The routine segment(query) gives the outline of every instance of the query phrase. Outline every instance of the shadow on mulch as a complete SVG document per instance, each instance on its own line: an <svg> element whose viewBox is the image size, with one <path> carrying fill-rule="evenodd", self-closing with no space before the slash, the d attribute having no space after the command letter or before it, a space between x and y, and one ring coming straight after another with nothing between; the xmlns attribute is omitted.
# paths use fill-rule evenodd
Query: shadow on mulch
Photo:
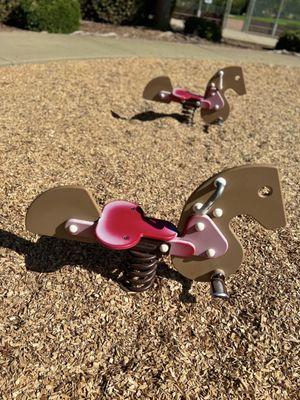
<svg viewBox="0 0 300 400"><path fill-rule="evenodd" d="M125 120L137 120L146 122L148 121L152 121L163 118L172 118L176 120L181 123L185 123L185 118L182 114L176 113L170 113L172 114L164 113L159 113L152 111L148 111L140 113L137 114L129 118L125 117L124 117L113 111L111 111L111 114L113 118Z"/></svg>
<svg viewBox="0 0 300 400"><path fill-rule="evenodd" d="M144 122L154 121L155 120L165 118L172 118L176 120L182 124L186 124L186 117L183 115L179 113L170 113L172 114L164 113L159 113L152 111L148 111L136 114L133 116L128 118L121 115L111 110L111 114L113 118L118 119L130 121L133 120L138 120ZM209 133L209 129L211 125L217 125L221 127L222 129L222 123L221 125L219 121L215 123L207 124L203 124L202 129L204 133Z"/></svg>
<svg viewBox="0 0 300 400"><path fill-rule="evenodd" d="M128 264L128 253L125 251L113 251L96 244L76 242L65 240L42 236L35 243L14 234L0 229L0 247L7 248L25 256L25 264L27 270L41 273L49 273L54 272L66 265L80 265L89 271L101 274L106 279L110 279L121 285L121 276ZM157 273L158 277L165 278L179 282L182 286L182 290L178 300L184 303L196 303L195 297L189 293L193 282L182 276L176 271L169 268L167 264L162 261L158 264Z"/></svg>

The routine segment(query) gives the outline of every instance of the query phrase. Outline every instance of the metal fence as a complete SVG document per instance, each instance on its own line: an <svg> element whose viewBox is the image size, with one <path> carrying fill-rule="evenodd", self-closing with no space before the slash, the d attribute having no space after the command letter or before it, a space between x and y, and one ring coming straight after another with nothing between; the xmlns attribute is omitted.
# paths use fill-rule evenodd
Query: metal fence
<svg viewBox="0 0 300 400"><path fill-rule="evenodd" d="M222 18L226 4L226 0L177 0L176 3L173 14L173 16L178 18L182 18L190 16L196 16L200 17L205 16L209 16Z"/></svg>
<svg viewBox="0 0 300 400"><path fill-rule="evenodd" d="M300 30L300 0L250 0L249 2L243 29L245 31L249 31L267 35L278 36L285 30Z"/></svg>
<svg viewBox="0 0 300 400"><path fill-rule="evenodd" d="M209 18L216 18L223 19L223 26L225 26L229 16L230 16L230 27L238 30L242 30L246 32L253 32L259 34L277 37L284 31L289 30L300 30L300 0L208 0L177 0L174 11L173 16L179 18L186 18L190 16L195 16ZM242 12L246 10L246 13L240 15L229 15L231 14L238 14L237 9Z"/></svg>

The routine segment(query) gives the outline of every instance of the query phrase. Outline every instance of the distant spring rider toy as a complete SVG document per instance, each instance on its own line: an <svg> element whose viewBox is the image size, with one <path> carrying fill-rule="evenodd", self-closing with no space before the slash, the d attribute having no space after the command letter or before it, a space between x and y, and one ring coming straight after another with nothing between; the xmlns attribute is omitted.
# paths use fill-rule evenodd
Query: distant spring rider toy
<svg viewBox="0 0 300 400"><path fill-rule="evenodd" d="M155 78L148 83L145 88L143 94L143 99L164 103L176 102L182 105L182 113L184 121L189 125L193 125L194 121L194 116L197 109L201 109L201 116L206 124L222 124L228 118L230 111L230 107L225 95L226 89L233 89L238 95L242 95L246 94L246 90L245 85L242 68L235 66L220 69L209 81L206 88L204 96L189 91L181 88L173 88L170 78L167 76L162 76Z"/></svg>
<svg viewBox="0 0 300 400"><path fill-rule="evenodd" d="M243 259L243 250L239 241L230 227L230 220L238 215L245 214L252 216L267 229L274 229L284 226L286 222L277 167L262 165L245 165L226 170L212 177L200 185L190 196L183 208L178 227L169 222L146 216L138 204L122 200L113 201L104 206L102 213L90 193L83 188L70 186L53 188L43 193L32 202L26 216L26 226L29 231L43 235L86 242L95 242L104 247L117 251L129 250L129 265L125 271L122 284L130 291L141 292L150 288L155 279L158 262L163 255L170 255L175 269L186 278L198 281L206 281L211 283L211 292L214 297L228 298L224 279L237 270Z"/></svg>

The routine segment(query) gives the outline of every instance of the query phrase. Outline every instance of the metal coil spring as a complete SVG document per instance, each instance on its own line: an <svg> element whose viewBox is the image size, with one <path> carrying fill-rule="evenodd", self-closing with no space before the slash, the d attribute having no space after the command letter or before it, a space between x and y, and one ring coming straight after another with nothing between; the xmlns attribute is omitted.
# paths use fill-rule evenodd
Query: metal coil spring
<svg viewBox="0 0 300 400"><path fill-rule="evenodd" d="M155 254L151 254L133 250L129 252L130 254L130 263L125 273L124 280L124 284L128 290L136 292L140 292L148 290L152 285L154 281L156 275L156 271L158 262L158 256Z"/></svg>
<svg viewBox="0 0 300 400"><path fill-rule="evenodd" d="M195 105L191 105L191 104L187 102L183 102L185 103L182 103L182 114L186 123L191 126L192 125L194 124L194 116L196 109Z"/></svg>

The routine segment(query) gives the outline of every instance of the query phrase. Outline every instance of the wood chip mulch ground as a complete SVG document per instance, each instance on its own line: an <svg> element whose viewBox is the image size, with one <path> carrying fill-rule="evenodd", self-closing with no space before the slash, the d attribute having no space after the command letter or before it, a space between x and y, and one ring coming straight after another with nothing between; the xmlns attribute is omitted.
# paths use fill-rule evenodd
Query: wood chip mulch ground
<svg viewBox="0 0 300 400"><path fill-rule="evenodd" d="M208 399L295 400L299 398L299 205L299 117L300 102L295 90L299 85L299 69L246 64L244 70L248 94L242 97L228 93L233 110L224 127L213 126L205 133L198 114L195 127L186 127L175 118L180 106L145 102L141 96L145 84L156 75L169 74L175 84L203 92L207 79L224 64L206 61L122 59L28 65L0 68L0 169L2 182L0 186L1 211L0 222L0 398L4 400L131 399ZM177 223L185 200L202 181L224 168L247 163L274 163L280 170L288 223L287 227L274 231L267 231L248 217L237 218L232 224L244 246L246 257L238 273L228 279L228 290L231 295L229 302L211 300L208 284L194 283L192 287L173 269L168 258L160 266L155 286L148 292L134 295L123 291L115 280L124 262L123 254L102 250L98 246L38 237L25 231L24 220L27 207L38 193L56 185L79 184L90 189L101 206L114 199L120 198L139 202L147 214Z"/></svg>

